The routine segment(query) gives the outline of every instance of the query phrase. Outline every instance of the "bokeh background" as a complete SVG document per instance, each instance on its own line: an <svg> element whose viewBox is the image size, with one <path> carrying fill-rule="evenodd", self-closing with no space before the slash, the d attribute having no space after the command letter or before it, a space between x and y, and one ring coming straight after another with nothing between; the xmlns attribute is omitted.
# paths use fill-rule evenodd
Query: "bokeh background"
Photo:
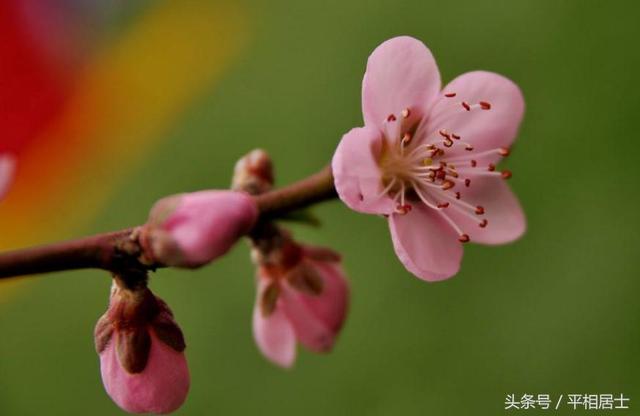
<svg viewBox="0 0 640 416"><path fill-rule="evenodd" d="M272 153L280 185L301 178L326 164L343 132L361 123L360 84L367 55L385 39L404 33L420 38L433 50L445 81L473 68L502 72L522 86L528 107L521 133L508 164L515 173L511 183L526 209L530 229L522 241L502 247L467 246L462 271L450 281L429 285L408 274L394 256L384 220L355 214L336 201L315 208L324 228L293 227L298 239L333 246L343 252L353 291L350 317L334 352L326 357L302 352L294 370L284 372L265 361L254 346L249 325L255 288L246 246L240 243L231 255L197 272L162 270L154 275L151 288L170 303L187 336L193 389L180 415L490 415L503 414L506 394L623 393L632 400L630 414L640 412L640 286L638 184L640 172L637 124L640 95L637 79L640 62L640 10L634 1L475 1L387 0L306 2L277 0L193 1L3 0L0 4L0 150L17 153L20 163L16 185L0 206L0 248L9 249L139 224L156 198L172 193L227 185L235 159L256 146ZM92 337L93 325L106 306L110 281L103 271L76 271L0 285L0 415L121 415L102 389ZM580 414L565 406L552 414Z"/></svg>

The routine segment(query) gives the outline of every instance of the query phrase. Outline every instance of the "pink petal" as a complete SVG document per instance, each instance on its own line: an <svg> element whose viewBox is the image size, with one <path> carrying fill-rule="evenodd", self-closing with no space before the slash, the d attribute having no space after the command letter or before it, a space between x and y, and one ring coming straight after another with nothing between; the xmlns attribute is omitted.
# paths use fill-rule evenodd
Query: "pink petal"
<svg viewBox="0 0 640 416"><path fill-rule="evenodd" d="M267 286L266 279L258 278L258 293L254 307L253 316L253 333L255 341L263 355L272 362L284 368L289 368L294 364L296 353L296 340L294 330L281 307L282 302L278 301L276 308L270 316L264 317L260 309L259 300Z"/></svg>
<svg viewBox="0 0 640 416"><path fill-rule="evenodd" d="M184 353L179 353L163 343L151 331L151 349L147 366L141 374L129 374L121 366L118 360L115 347L116 343L114 338L100 355L101 371L102 379L106 390L110 397L123 409L132 413L147 413L164 414L173 412L180 407L186 398L190 384L189 373Z"/></svg>
<svg viewBox="0 0 640 416"><path fill-rule="evenodd" d="M455 231L442 217L438 212L422 204L414 204L412 210L404 215L393 214L389 218L389 224L396 254L407 269L419 278L429 281L436 281L449 278L458 272L463 253L462 246Z"/></svg>
<svg viewBox="0 0 640 416"><path fill-rule="evenodd" d="M335 334L323 320L319 317L305 300L302 294L285 282L282 284L282 307L287 317L294 329L297 340L311 351L318 352L329 352L333 346Z"/></svg>
<svg viewBox="0 0 640 416"><path fill-rule="evenodd" d="M323 289L321 294L317 296L302 294L299 295L311 312L316 316L332 331L334 335L338 333L342 327L348 310L349 298L349 287L346 280L344 272L338 264L334 264L315 261L307 260L316 269L323 280Z"/></svg>
<svg viewBox="0 0 640 416"><path fill-rule="evenodd" d="M469 235L471 242L486 244L502 244L514 241L523 235L526 229L526 220L521 205L503 178L475 176L472 180L472 185L463 191L463 200L475 206L480 205L485 209L485 213L476 221L460 213L451 207L447 208L447 212L454 221ZM478 222L484 218L488 220L488 225L484 228L478 227Z"/></svg>
<svg viewBox="0 0 640 416"><path fill-rule="evenodd" d="M343 202L352 209L364 213L385 214L393 212L393 203L387 195L380 195L382 188L381 173L377 162L382 146L382 134L373 126L353 129L344 135L336 150L332 160L332 167L335 185L338 194Z"/></svg>
<svg viewBox="0 0 640 416"><path fill-rule="evenodd" d="M425 114L437 96L441 86L440 74L433 56L428 48L419 40L405 36L400 36L386 41L377 47L369 57L362 87L362 102L365 125L374 126L381 130L383 122L391 113L398 117L401 111L407 108Z"/></svg>
<svg viewBox="0 0 640 416"><path fill-rule="evenodd" d="M15 168L15 159L8 155L0 155L0 200L4 197L13 179Z"/></svg>
<svg viewBox="0 0 640 416"><path fill-rule="evenodd" d="M431 113L431 118L428 123L427 130L432 134L436 134L439 130L444 129L461 137L460 141L472 144L475 151L471 153L464 150L464 146L456 146L446 151L449 157L460 155L471 156L482 151L501 147L509 147L515 138L524 113L524 99L518 86L510 80L498 74L482 71L476 71L463 74L452 81L443 90ZM490 110L485 110L475 107L469 112L463 107L462 102L472 105L477 104L482 101L490 104ZM495 153L491 162L499 160L500 156ZM448 98L443 95L455 93L455 97Z"/></svg>

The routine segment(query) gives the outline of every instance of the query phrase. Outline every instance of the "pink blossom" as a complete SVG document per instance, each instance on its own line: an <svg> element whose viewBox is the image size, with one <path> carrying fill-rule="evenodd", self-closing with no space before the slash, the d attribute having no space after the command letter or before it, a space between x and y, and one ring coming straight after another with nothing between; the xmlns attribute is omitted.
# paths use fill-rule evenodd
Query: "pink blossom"
<svg viewBox="0 0 640 416"><path fill-rule="evenodd" d="M184 353L185 345L182 333L167 305L145 288L133 291L114 287L109 309L97 323L95 331L96 348L100 356L101 374L105 390L118 406L131 413L148 413L163 414L172 412L181 406L186 398L190 384L190 377Z"/></svg>
<svg viewBox="0 0 640 416"><path fill-rule="evenodd" d="M251 230L258 217L258 209L254 199L244 192L226 191L201 191L199 192L176 195L164 198L157 202L151 210L148 222L143 229L141 241L154 260L166 265L192 268L199 267L223 255L234 245L237 240Z"/></svg>
<svg viewBox="0 0 640 416"><path fill-rule="evenodd" d="M333 347L337 336L343 325L347 313L349 298L349 290L344 273L339 263L339 255L328 249L300 245L288 240L277 253L273 253L258 261L257 293L253 316L253 331L256 342L262 353L271 361L283 367L291 367L295 361L297 341L313 352L322 353L329 352Z"/></svg>
<svg viewBox="0 0 640 416"><path fill-rule="evenodd" d="M0 199L2 199L6 194L13 179L15 168L15 160L12 156L5 154L0 154Z"/></svg>
<svg viewBox="0 0 640 416"><path fill-rule="evenodd" d="M362 89L364 127L353 129L344 135L333 158L332 167L338 194L349 207L360 212L387 216L396 254L408 270L420 278L430 281L445 280L458 272L462 256L462 243L469 241L485 244L501 244L520 238L526 227L524 215L519 203L503 179L511 177L510 171L496 171L496 165L509 151L523 116L524 102L520 89L510 80L497 74L481 71L465 73L452 81L442 90L439 71L431 52L423 43L410 37L397 37L384 42L369 57Z"/></svg>

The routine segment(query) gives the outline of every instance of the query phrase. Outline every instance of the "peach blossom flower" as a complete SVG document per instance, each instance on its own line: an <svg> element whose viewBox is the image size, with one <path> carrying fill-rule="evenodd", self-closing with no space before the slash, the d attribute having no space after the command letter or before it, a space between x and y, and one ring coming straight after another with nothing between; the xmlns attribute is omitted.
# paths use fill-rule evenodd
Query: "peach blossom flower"
<svg viewBox="0 0 640 416"><path fill-rule="evenodd" d="M461 244L468 241L485 244L500 244L513 241L522 235L526 227L521 207L504 180L512 176L509 171L498 171L495 166L509 151L523 116L524 102L520 89L510 80L497 74L481 71L470 72L457 77L441 90L440 74L432 54L422 42L410 37L397 37L384 42L369 57L362 88L363 127L353 129L344 135L333 157L332 166L337 191L343 202L356 211L387 216L396 254L408 270L420 278L431 281L446 279L458 272L463 252Z"/></svg>

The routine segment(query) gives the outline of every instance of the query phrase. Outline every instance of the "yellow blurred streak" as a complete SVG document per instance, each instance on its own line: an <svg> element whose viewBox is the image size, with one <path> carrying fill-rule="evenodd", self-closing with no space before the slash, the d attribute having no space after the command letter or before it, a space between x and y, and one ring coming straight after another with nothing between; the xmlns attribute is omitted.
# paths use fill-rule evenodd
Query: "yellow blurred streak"
<svg viewBox="0 0 640 416"><path fill-rule="evenodd" d="M113 45L95 58L79 78L75 94L63 116L25 156L20 162L20 174L11 193L0 209L0 248L17 247L70 236L89 221L109 198L110 192L178 119L188 105L212 87L246 43L248 36L247 20L244 11L232 3L176 1L166 1L149 10Z"/></svg>

